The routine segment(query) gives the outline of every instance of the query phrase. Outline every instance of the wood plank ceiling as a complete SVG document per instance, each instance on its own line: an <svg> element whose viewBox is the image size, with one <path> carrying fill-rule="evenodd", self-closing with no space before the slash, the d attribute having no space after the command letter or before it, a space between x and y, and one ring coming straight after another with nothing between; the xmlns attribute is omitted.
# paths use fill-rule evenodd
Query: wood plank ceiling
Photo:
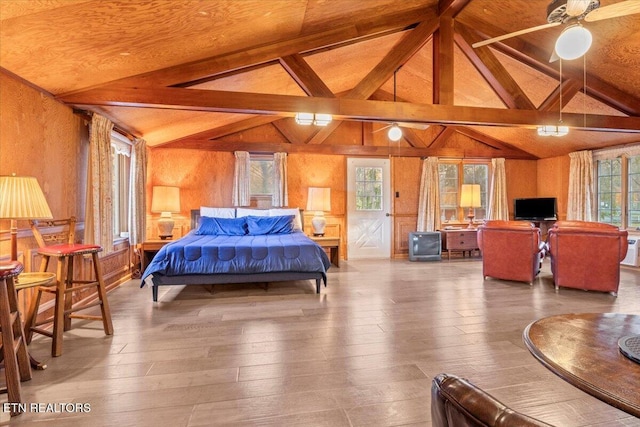
<svg viewBox="0 0 640 427"><path fill-rule="evenodd" d="M150 146L228 150L307 152L332 154L472 157L545 158L582 150L640 141L640 14L588 23L595 42L584 60L564 61L560 86L559 61L548 62L562 25L475 49L470 46L477 41L545 23L548 0L367 0L172 0L78 0L4 1L0 2L0 66L3 72L12 74L75 108L98 112L111 118L122 131L145 139ZM297 126L292 118L299 111L332 113L335 120L325 128ZM561 101L563 122L572 127L568 137L546 138L536 135L536 125L557 123ZM424 124L423 128L404 127L402 141L390 144L382 128L393 122ZM602 7L622 0L601 0Z"/></svg>

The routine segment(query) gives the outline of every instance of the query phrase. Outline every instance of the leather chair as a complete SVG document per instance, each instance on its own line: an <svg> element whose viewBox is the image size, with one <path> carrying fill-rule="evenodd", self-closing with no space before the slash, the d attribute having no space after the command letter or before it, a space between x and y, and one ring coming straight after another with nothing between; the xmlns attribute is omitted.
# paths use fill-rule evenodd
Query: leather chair
<svg viewBox="0 0 640 427"><path fill-rule="evenodd" d="M482 254L483 270L483 276L506 280L527 282L531 284L539 272L545 249L545 245L541 238L540 229L536 227L532 223L524 221L512 221L488 220L478 227L477 240Z"/></svg>
<svg viewBox="0 0 640 427"><path fill-rule="evenodd" d="M555 288L564 287L607 292L617 296L620 278L620 262L625 258L628 247L628 232L610 224L582 221L557 221L548 232L547 242L551 261L551 267Z"/></svg>
<svg viewBox="0 0 640 427"><path fill-rule="evenodd" d="M492 396L466 380L453 375L443 373L436 376L432 382L431 403L431 418L433 427L462 427L469 426L478 427L482 426L501 427L539 427L543 426L550 427L551 425L543 422L510 409Z"/></svg>

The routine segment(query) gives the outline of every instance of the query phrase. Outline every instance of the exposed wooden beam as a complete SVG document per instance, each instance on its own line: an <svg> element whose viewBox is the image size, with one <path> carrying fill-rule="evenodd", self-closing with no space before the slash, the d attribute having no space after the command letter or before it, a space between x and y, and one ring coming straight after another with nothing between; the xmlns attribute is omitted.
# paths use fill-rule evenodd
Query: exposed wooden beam
<svg viewBox="0 0 640 427"><path fill-rule="evenodd" d="M428 148L433 149L437 149L442 148L451 135L453 135L454 131L452 128L445 126L439 134L434 139L429 145Z"/></svg>
<svg viewBox="0 0 640 427"><path fill-rule="evenodd" d="M556 79L559 77L558 62L549 63L550 52L537 46L526 43L516 37L491 44L491 47L539 71ZM588 95L601 102L630 116L640 116L640 99L629 94L605 82L601 79L587 73L586 79ZM464 23L468 31L476 32L483 38L489 38L502 34L501 30L486 22L466 17ZM566 61L563 65L564 77L580 81L584 80L582 66L571 64L571 61ZM463 25L458 21L456 25Z"/></svg>
<svg viewBox="0 0 640 427"><path fill-rule="evenodd" d="M308 96L335 97L333 93L317 74L304 59L300 54L292 54L279 59L281 65L303 90Z"/></svg>
<svg viewBox="0 0 640 427"><path fill-rule="evenodd" d="M433 82L434 86L433 91L433 104L454 105L454 20L450 17L441 17L439 28L433 44Z"/></svg>
<svg viewBox="0 0 640 427"><path fill-rule="evenodd" d="M152 149L174 149L172 148L218 151L241 151L268 152L307 153L352 156L390 156L413 157L429 157L427 156L466 158L490 158L496 155L496 149L478 147L468 148L422 148L391 146L355 145L310 145L306 144L266 143L215 141L206 141L198 140L194 141L184 140L179 143L172 142L159 147L152 147ZM536 159L536 157L520 151L521 152L499 152L502 157L514 159Z"/></svg>
<svg viewBox="0 0 640 427"><path fill-rule="evenodd" d="M543 101L538 109L541 111L560 111L560 99L562 94L563 105L566 105L579 91L581 89L582 83L572 79L568 79L562 83L562 86L558 85L558 87Z"/></svg>
<svg viewBox="0 0 640 427"><path fill-rule="evenodd" d="M205 59L152 71L134 76L127 77L104 84L72 92L72 93L104 87L121 86L149 86L164 87L206 81L219 74L270 62L284 56L307 52L358 41L374 36L382 36L405 30L419 22L437 17L436 7L406 10L402 13L393 12L379 17L374 20L361 21L357 20L350 25L334 28L328 30L256 46Z"/></svg>
<svg viewBox="0 0 640 427"><path fill-rule="evenodd" d="M524 156L532 156L531 154L510 144L503 142L469 127L459 126L449 126L457 132L492 148L507 153L512 156L515 153L520 152Z"/></svg>
<svg viewBox="0 0 640 427"><path fill-rule="evenodd" d="M534 109L535 106L502 64L491 51L488 47L472 48L473 43L480 40L478 36L468 30L463 26L457 26L454 38L457 44L462 51L484 78L494 91L507 107L511 108L528 109Z"/></svg>
<svg viewBox="0 0 640 427"><path fill-rule="evenodd" d="M421 104L337 98L330 98L233 92L218 91L176 88L112 88L110 89L97 89L88 94L72 94L59 99L66 103L79 106L119 106L217 112L276 115L293 117L297 111L322 112L333 114L335 119L363 120L389 122L403 122L468 125L493 125L534 127L540 124L557 120L556 113L531 110L502 109L460 106ZM564 121L568 126L584 130L640 133L640 118L575 114L567 113L562 116Z"/></svg>

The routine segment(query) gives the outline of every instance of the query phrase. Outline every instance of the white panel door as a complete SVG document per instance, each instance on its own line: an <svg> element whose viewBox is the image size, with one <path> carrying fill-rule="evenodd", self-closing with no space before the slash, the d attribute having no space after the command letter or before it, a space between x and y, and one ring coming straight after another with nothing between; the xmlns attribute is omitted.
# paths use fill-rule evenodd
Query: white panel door
<svg viewBox="0 0 640 427"><path fill-rule="evenodd" d="M347 251L348 259L377 258L389 258L391 253L390 161L386 159L364 158L347 158L347 165Z"/></svg>

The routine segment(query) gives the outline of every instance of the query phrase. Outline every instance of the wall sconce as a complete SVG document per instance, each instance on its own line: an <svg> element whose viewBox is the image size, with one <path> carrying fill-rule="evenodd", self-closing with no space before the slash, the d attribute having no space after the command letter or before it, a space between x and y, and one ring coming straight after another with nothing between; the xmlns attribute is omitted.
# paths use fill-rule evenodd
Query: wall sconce
<svg viewBox="0 0 640 427"><path fill-rule="evenodd" d="M161 216L158 222L159 238L163 240L173 238L172 232L174 227L174 221L172 217L172 213L180 213L180 195L178 187L166 186L154 186L153 188L151 212L156 213L161 213Z"/></svg>
<svg viewBox="0 0 640 427"><path fill-rule="evenodd" d="M296 113L295 118L296 123L300 125L309 125L313 124L317 126L327 126L332 120L332 115L328 114L316 113Z"/></svg>
<svg viewBox="0 0 640 427"><path fill-rule="evenodd" d="M481 191L480 185L476 184L463 184L461 190L461 195L460 206L463 208L469 208L467 218L469 218L469 224L468 228L473 228L474 208L482 207L481 200Z"/></svg>
<svg viewBox="0 0 640 427"><path fill-rule="evenodd" d="M39 184L35 177L20 177L13 175L0 177L0 218L7 219L11 219L10 228L11 260L17 260L17 220L44 219L53 219L52 214Z"/></svg>
<svg viewBox="0 0 640 427"><path fill-rule="evenodd" d="M325 188L309 187L308 191L307 210L310 211L315 211L314 217L311 220L314 236L324 236L326 223L326 220L323 212L331 210L330 199L330 188Z"/></svg>

